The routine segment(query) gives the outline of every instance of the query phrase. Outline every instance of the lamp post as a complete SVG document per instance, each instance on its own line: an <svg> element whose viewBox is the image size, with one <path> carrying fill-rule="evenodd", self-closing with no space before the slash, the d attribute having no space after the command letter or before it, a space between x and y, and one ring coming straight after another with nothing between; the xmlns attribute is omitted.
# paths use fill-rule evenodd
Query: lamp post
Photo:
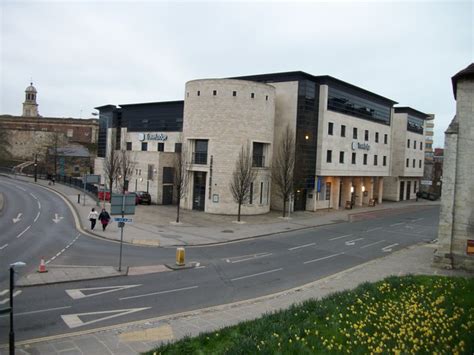
<svg viewBox="0 0 474 355"><path fill-rule="evenodd" d="M37 154L35 154L34 169L34 181L37 182Z"/></svg>
<svg viewBox="0 0 474 355"><path fill-rule="evenodd" d="M12 264L10 264L10 322L9 345L9 351L10 355L14 355L15 353L15 338L14 331L13 302L14 280L15 267L22 267L26 265L24 262L16 262Z"/></svg>

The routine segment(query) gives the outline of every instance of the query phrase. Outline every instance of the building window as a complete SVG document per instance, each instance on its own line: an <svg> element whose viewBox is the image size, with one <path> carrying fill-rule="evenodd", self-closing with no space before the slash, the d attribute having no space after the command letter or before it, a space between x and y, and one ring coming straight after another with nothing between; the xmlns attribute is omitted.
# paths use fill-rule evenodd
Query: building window
<svg viewBox="0 0 474 355"><path fill-rule="evenodd" d="M182 143L175 143L175 152L177 153L181 153L182 151Z"/></svg>
<svg viewBox="0 0 474 355"><path fill-rule="evenodd" d="M164 150L164 143L158 143L157 148L157 149L159 152L163 152Z"/></svg>
<svg viewBox="0 0 474 355"><path fill-rule="evenodd" d="M422 160L419 160L419 168L423 167L422 166Z"/></svg>
<svg viewBox="0 0 474 355"><path fill-rule="evenodd" d="M197 91L197 96L200 96L200 91Z"/></svg>
<svg viewBox="0 0 474 355"><path fill-rule="evenodd" d="M356 164L356 154L354 151L352 154L352 164Z"/></svg>
<svg viewBox="0 0 474 355"><path fill-rule="evenodd" d="M186 95L187 95L188 98L189 96L189 92L188 91Z"/></svg>
<svg viewBox="0 0 474 355"><path fill-rule="evenodd" d="M147 151L147 142L142 142L141 145L141 151Z"/></svg>
<svg viewBox="0 0 474 355"><path fill-rule="evenodd" d="M383 166L386 166L386 162L387 162L386 156L383 156Z"/></svg>
<svg viewBox="0 0 474 355"><path fill-rule="evenodd" d="M384 144L388 144L388 135L386 134L384 134Z"/></svg>
<svg viewBox="0 0 474 355"><path fill-rule="evenodd" d="M423 150L423 142L420 142L420 150Z"/></svg>
<svg viewBox="0 0 474 355"><path fill-rule="evenodd" d="M132 149L132 142L126 142L126 149L127 151L131 151Z"/></svg>
<svg viewBox="0 0 474 355"><path fill-rule="evenodd" d="M377 131L375 134L375 142L378 143L379 141L379 134Z"/></svg>
<svg viewBox="0 0 474 355"><path fill-rule="evenodd" d="M255 94L253 93L251 93L251 97L252 99L255 98Z"/></svg>
<svg viewBox="0 0 474 355"><path fill-rule="evenodd" d="M263 203L263 196L264 182L261 182L260 187L260 202L259 202L261 206Z"/></svg>
<svg viewBox="0 0 474 355"><path fill-rule="evenodd" d="M415 139L413 149L416 149L416 144L417 146L416 142L417 143Z"/></svg>
<svg viewBox="0 0 474 355"><path fill-rule="evenodd" d="M253 142L253 147L252 166L255 167L263 167L266 165L265 164L264 143Z"/></svg>
<svg viewBox="0 0 474 355"><path fill-rule="evenodd" d="M266 101L268 101L268 95L266 95Z"/></svg>
<svg viewBox="0 0 474 355"><path fill-rule="evenodd" d="M367 165L367 162L368 154L364 154L363 159L363 165Z"/></svg>
<svg viewBox="0 0 474 355"><path fill-rule="evenodd" d="M329 122L328 125L328 135L333 135L333 130L334 124L331 122Z"/></svg>
<svg viewBox="0 0 474 355"><path fill-rule="evenodd" d="M358 135L357 128L354 127L353 130L353 139L357 139Z"/></svg>
<svg viewBox="0 0 474 355"><path fill-rule="evenodd" d="M249 199L249 203L252 204L253 204L253 183L254 182L250 183Z"/></svg>
<svg viewBox="0 0 474 355"><path fill-rule="evenodd" d="M73 138L73 129L67 129L67 137L71 138L72 136Z"/></svg>
<svg viewBox="0 0 474 355"><path fill-rule="evenodd" d="M413 165L412 163L413 167L414 169L416 164L416 159L413 159Z"/></svg>
<svg viewBox="0 0 474 355"><path fill-rule="evenodd" d="M408 139L407 142L407 148L410 148L410 139Z"/></svg>
<svg viewBox="0 0 474 355"><path fill-rule="evenodd" d="M331 163L332 161L332 150L327 150L327 160L326 158L327 163Z"/></svg>
<svg viewBox="0 0 474 355"><path fill-rule="evenodd" d="M216 96L217 94L217 90L213 90L213 96Z"/></svg>
<svg viewBox="0 0 474 355"><path fill-rule="evenodd" d="M369 131L367 130L365 130L365 141L368 141L369 139Z"/></svg>
<svg viewBox="0 0 474 355"><path fill-rule="evenodd" d="M344 152L342 151L340 151L339 161L340 163L344 163Z"/></svg>
<svg viewBox="0 0 474 355"><path fill-rule="evenodd" d="M378 164L378 156L376 155L374 155L374 166L377 166Z"/></svg>
<svg viewBox="0 0 474 355"><path fill-rule="evenodd" d="M163 167L163 184L172 184L174 181L174 168L172 167Z"/></svg>
<svg viewBox="0 0 474 355"><path fill-rule="evenodd" d="M196 140L195 143L195 150L193 158L193 163L195 164L199 164L206 165L207 163L208 144L208 140Z"/></svg>
<svg viewBox="0 0 474 355"><path fill-rule="evenodd" d="M345 125L341 125L341 137L345 137L346 135L346 127Z"/></svg>
<svg viewBox="0 0 474 355"><path fill-rule="evenodd" d="M326 193L325 200L330 200L331 192L331 184L332 183L328 182L326 184Z"/></svg>

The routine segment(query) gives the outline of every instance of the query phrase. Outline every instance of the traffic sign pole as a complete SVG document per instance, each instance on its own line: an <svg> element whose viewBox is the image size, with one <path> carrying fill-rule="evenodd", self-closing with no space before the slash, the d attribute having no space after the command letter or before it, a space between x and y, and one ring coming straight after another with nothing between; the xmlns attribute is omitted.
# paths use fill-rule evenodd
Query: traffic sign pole
<svg viewBox="0 0 474 355"><path fill-rule="evenodd" d="M122 223L121 230L120 247L119 266L118 271L121 272L122 256L123 235L123 233L124 223ZM122 195L122 219L124 218L125 206L125 195Z"/></svg>

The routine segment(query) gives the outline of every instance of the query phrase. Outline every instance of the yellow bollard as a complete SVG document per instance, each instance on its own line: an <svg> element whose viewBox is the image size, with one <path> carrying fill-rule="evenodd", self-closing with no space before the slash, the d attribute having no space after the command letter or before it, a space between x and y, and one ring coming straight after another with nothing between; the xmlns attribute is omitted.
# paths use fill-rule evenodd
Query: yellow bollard
<svg viewBox="0 0 474 355"><path fill-rule="evenodd" d="M180 266L184 266L185 264L185 249L182 247L178 247L176 250L176 265Z"/></svg>

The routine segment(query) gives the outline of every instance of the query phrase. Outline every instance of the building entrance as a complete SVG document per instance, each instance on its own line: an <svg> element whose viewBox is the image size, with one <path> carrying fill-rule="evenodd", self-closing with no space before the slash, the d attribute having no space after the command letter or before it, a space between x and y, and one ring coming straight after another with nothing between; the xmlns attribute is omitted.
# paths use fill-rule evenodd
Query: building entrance
<svg viewBox="0 0 474 355"><path fill-rule="evenodd" d="M205 205L205 200L206 178L206 172L201 172L195 171L193 175L194 175L194 179L193 180L194 184L193 191L193 210L199 210L204 211Z"/></svg>
<svg viewBox="0 0 474 355"><path fill-rule="evenodd" d="M162 194L162 204L165 205L169 205L173 203L173 185L163 185Z"/></svg>
<svg viewBox="0 0 474 355"><path fill-rule="evenodd" d="M404 192L405 190L404 191L405 184L403 180L402 182L401 180L400 185L399 199L400 201L404 200Z"/></svg>
<svg viewBox="0 0 474 355"><path fill-rule="evenodd" d="M294 211L304 211L306 208L306 189L297 189L294 195Z"/></svg>
<svg viewBox="0 0 474 355"><path fill-rule="evenodd" d="M409 180L407 183L406 196L406 200L410 200L411 184L411 183Z"/></svg>

